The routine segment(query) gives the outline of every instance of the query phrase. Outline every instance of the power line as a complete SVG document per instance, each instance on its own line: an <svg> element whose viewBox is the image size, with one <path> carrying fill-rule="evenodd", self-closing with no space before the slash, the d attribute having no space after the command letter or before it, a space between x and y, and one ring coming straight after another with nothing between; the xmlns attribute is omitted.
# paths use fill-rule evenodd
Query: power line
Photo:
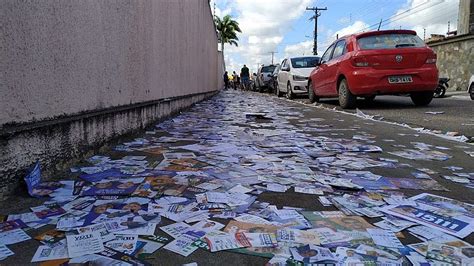
<svg viewBox="0 0 474 266"><path fill-rule="evenodd" d="M307 7L306 10L309 11L314 11L314 16L310 19L314 19L315 23L314 30L314 37L313 54L316 55L317 55L317 31L318 21L318 17L321 16L321 12L319 11L323 11L327 10L326 6L325 8L311 7L312 8Z"/></svg>
<svg viewBox="0 0 474 266"><path fill-rule="evenodd" d="M268 52L272 54L272 62L271 60L272 64L271 62L272 66L274 63L274 54L279 52L274 51L270 51L272 52Z"/></svg>

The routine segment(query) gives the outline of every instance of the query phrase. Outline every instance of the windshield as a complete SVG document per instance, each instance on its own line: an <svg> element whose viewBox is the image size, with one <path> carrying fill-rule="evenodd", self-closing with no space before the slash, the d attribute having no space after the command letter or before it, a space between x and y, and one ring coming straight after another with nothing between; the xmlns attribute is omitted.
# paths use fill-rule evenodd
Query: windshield
<svg viewBox="0 0 474 266"><path fill-rule="evenodd" d="M291 63L293 68L312 68L316 67L318 60L319 62L319 57L301 57L297 58L293 58L291 59Z"/></svg>
<svg viewBox="0 0 474 266"><path fill-rule="evenodd" d="M274 69L275 71L276 66L264 66L263 68L262 66L261 72L264 73L273 73Z"/></svg>
<svg viewBox="0 0 474 266"><path fill-rule="evenodd" d="M425 43L418 36L409 34L381 34L383 35L378 35L363 37L358 40L359 47L363 50L378 49L390 49L408 47L424 47Z"/></svg>

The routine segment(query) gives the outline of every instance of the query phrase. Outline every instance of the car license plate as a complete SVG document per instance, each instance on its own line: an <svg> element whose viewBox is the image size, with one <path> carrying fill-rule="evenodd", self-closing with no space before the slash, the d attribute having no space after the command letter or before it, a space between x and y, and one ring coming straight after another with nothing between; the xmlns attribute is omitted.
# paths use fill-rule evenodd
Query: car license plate
<svg viewBox="0 0 474 266"><path fill-rule="evenodd" d="M392 84L410 83L414 82L413 81L411 76L392 76L388 77L388 82Z"/></svg>

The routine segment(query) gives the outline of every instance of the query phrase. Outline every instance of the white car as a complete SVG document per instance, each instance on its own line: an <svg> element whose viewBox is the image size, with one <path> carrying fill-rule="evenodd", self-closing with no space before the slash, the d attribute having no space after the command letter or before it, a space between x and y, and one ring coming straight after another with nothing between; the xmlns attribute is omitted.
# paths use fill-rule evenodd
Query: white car
<svg viewBox="0 0 474 266"><path fill-rule="evenodd" d="M469 81L468 86L468 92L470 96L471 99L474 100L474 75L472 75Z"/></svg>
<svg viewBox="0 0 474 266"><path fill-rule="evenodd" d="M308 93L308 78L313 70L316 66L320 59L320 57L314 56L304 56L300 57L292 57L284 59L282 62L280 71L278 72L277 83L277 91L276 93L280 98L285 92L288 99L292 99L295 94L304 94Z"/></svg>

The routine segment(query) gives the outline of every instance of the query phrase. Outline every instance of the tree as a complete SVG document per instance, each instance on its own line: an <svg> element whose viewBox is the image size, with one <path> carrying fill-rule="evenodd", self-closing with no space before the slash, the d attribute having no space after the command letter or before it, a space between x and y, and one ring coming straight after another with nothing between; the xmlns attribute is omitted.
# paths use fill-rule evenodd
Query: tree
<svg viewBox="0 0 474 266"><path fill-rule="evenodd" d="M241 33L241 30L237 21L233 20L232 19L229 15L225 15L222 19L217 16L215 16L215 20L216 28L219 33L219 37L218 37L221 44L223 54L224 52L224 43L228 43L231 45L239 46L238 45L237 41L239 40L237 36L237 32Z"/></svg>

